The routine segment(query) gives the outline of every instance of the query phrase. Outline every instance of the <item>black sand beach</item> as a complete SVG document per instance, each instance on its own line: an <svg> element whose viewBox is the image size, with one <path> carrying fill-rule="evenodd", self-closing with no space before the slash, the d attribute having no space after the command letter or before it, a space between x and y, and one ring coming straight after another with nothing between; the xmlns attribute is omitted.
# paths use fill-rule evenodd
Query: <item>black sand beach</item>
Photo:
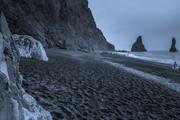
<svg viewBox="0 0 180 120"><path fill-rule="evenodd" d="M180 94L161 85L122 70L103 62L99 59L91 54L78 52L68 52L61 50L51 49L46 51L49 58L48 62L39 61L34 59L28 59L22 58L21 61L20 70L24 77L23 86L27 92L33 96L44 108L52 113L54 120L60 120L62 119L71 120L75 119L80 120L128 120L132 119L143 120L159 119L168 120L180 120ZM137 62L139 61L124 57L120 57L121 61L117 61L113 59L114 61L149 73L155 74L162 77L171 78L171 75L177 74L171 79L178 81L179 76L179 72L174 72L160 64L157 65L153 64L148 66L145 61ZM138 67L140 63L140 67Z"/></svg>
<svg viewBox="0 0 180 120"><path fill-rule="evenodd" d="M152 74L152 75L156 75L161 77L173 80L175 82L180 83L180 71L175 71L172 69L172 65L160 63L144 60L134 58L123 56L110 54L102 53L101 55L105 57L106 57L107 60L110 60L114 62L115 63L123 64L124 65L128 67L130 67L141 71Z"/></svg>

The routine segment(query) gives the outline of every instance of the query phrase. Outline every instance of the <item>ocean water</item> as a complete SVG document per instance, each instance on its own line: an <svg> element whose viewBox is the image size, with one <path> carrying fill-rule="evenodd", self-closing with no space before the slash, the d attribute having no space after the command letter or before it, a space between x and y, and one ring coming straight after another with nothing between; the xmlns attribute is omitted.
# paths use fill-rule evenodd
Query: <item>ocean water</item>
<svg viewBox="0 0 180 120"><path fill-rule="evenodd" d="M136 58L146 60L157 62L162 63L169 64L173 64L175 62L179 63L177 64L180 65L180 52L174 52L158 51L152 51L150 52L130 52L126 53L120 52L113 52L113 54L123 55L124 56Z"/></svg>

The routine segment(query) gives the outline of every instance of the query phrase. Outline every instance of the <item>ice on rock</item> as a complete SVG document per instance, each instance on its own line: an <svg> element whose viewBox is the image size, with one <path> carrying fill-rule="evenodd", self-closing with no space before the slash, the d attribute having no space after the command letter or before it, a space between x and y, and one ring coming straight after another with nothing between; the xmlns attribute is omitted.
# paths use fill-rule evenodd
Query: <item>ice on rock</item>
<svg viewBox="0 0 180 120"><path fill-rule="evenodd" d="M25 35L18 35L14 34L16 35L12 35L13 40L14 40L19 52L21 57L31 58L40 59L38 60L48 61L48 58L44 49L42 43L34 39L33 37Z"/></svg>

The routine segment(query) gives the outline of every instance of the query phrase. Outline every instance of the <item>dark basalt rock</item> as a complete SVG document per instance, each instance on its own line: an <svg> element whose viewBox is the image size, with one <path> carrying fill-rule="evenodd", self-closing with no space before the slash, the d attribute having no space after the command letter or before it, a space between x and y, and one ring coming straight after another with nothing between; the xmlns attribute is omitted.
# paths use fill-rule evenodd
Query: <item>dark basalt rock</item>
<svg viewBox="0 0 180 120"><path fill-rule="evenodd" d="M144 46L142 40L142 38L143 37L139 36L136 41L132 46L131 51L134 52L146 52L147 51Z"/></svg>
<svg viewBox="0 0 180 120"><path fill-rule="evenodd" d="M114 50L114 46L107 42L101 31L97 27L92 15L91 11L88 7L88 0L74 0L72 3L72 0L1 0L0 4L0 8L2 9L6 16L11 31L14 34L28 35L33 37L38 40L39 40L43 43L44 47L56 47L66 49L79 50L77 49L98 50ZM65 42L66 46L61 45L59 41Z"/></svg>
<svg viewBox="0 0 180 120"><path fill-rule="evenodd" d="M114 44L113 46L111 43L107 43L107 49L113 51L115 50Z"/></svg>
<svg viewBox="0 0 180 120"><path fill-rule="evenodd" d="M176 46L174 45L176 45L176 41L174 37L172 40L172 44L170 50L168 51L173 52L177 52Z"/></svg>

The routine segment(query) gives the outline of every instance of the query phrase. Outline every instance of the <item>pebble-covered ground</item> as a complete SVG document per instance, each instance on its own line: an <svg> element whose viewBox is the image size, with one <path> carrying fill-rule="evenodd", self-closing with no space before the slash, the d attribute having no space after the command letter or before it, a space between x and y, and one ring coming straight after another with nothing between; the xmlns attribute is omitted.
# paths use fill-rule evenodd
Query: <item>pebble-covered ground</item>
<svg viewBox="0 0 180 120"><path fill-rule="evenodd" d="M50 50L46 53L48 53L49 61L45 62L32 59L21 58L20 70L23 75L24 79L23 86L27 92L33 96L46 110L50 111L53 116L53 120L59 120L63 119L68 120L127 120L133 119L142 120L160 119L167 120L180 120L180 94L170 90L160 85L156 84L127 72L111 66L96 59L91 56L78 57L72 56L63 52L59 51L59 53Z"/></svg>

